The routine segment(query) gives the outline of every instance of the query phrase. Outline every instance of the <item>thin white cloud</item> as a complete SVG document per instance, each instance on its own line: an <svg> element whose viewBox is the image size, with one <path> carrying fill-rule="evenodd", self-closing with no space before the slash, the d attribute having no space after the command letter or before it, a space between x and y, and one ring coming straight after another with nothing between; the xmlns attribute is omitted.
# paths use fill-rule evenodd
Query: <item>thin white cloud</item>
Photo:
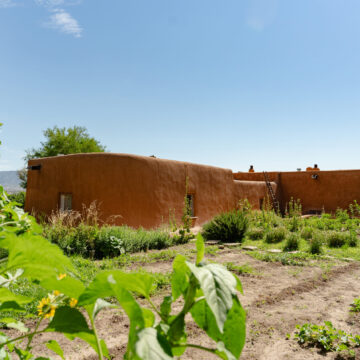
<svg viewBox="0 0 360 360"><path fill-rule="evenodd" d="M251 0L249 8L247 12L246 20L246 24L252 29L256 31L261 31L268 26L272 24L276 16L278 4L278 0Z"/></svg>
<svg viewBox="0 0 360 360"><path fill-rule="evenodd" d="M64 0L35 0L35 3L38 5L48 7L56 7L64 4Z"/></svg>
<svg viewBox="0 0 360 360"><path fill-rule="evenodd" d="M53 14L50 17L50 21L46 25L51 28L55 29L63 33L67 34L72 35L77 38L81 38L83 30L79 24L76 19L75 19L67 12L63 9L56 9L52 10Z"/></svg>
<svg viewBox="0 0 360 360"><path fill-rule="evenodd" d="M0 8L9 8L17 5L16 4L13 0L12 0L0 0Z"/></svg>

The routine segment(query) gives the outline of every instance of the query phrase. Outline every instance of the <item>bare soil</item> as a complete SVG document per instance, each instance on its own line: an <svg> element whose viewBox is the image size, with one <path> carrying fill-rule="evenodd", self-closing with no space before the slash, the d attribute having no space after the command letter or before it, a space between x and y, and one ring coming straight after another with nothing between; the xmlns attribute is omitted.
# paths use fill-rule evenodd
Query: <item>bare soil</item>
<svg viewBox="0 0 360 360"><path fill-rule="evenodd" d="M315 262L308 266L286 266L276 263L262 262L251 257L248 252L237 249L224 248L215 255L208 255L209 259L222 263L229 262L238 265L249 264L254 270L253 274L240 275L244 290L244 295L240 295L241 302L247 311L247 340L241 358L245 360L276 360L289 359L293 360L340 359L344 358L335 353L323 353L317 348L302 347L293 339L288 340L286 335L294 333L296 324L310 322L320 324L327 320L332 321L335 327L356 334L360 333L360 318L350 314L349 308L355 297L360 296L360 263L330 260ZM127 344L128 320L121 310L105 310L98 316L97 325L99 333L105 340L114 359L122 359ZM45 334L37 337L34 341L36 345L34 351L39 355L50 355L55 358L42 344L49 339L56 339L64 349L66 359L96 359L93 350L79 340L71 342L59 334ZM213 342L188 317L189 342L205 346L214 346ZM171 271L171 261L160 261L156 263L140 264L146 271L166 272ZM186 352L181 359L211 360L213 355L192 349ZM193 243L177 248L179 252L188 251L195 247ZM158 294L153 298L154 304L159 304L164 294ZM173 305L173 310L180 308L181 303ZM355 355L360 359L360 350ZM168 293L171 289L166 289L163 293Z"/></svg>

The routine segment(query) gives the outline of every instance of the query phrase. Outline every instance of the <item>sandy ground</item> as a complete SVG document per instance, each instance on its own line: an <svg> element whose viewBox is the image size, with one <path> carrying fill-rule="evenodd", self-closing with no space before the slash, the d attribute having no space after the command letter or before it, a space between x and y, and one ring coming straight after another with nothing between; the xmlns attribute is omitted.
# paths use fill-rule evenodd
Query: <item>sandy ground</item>
<svg viewBox="0 0 360 360"><path fill-rule="evenodd" d="M343 359L335 353L321 353L319 349L302 347L294 340L287 340L286 333L294 334L295 325L310 322L321 324L327 320L332 321L335 327L356 334L360 334L360 317L349 314L349 307L355 297L360 296L360 263L339 261L329 268L323 262L309 266L286 266L275 263L267 263L253 259L247 252L236 249L224 249L209 258L218 262L232 262L238 265L248 264L255 270L254 274L240 275L245 294L240 296L241 301L247 312L247 340L241 358L245 360L283 360ZM112 309L101 312L97 319L97 327L101 337L105 339L113 359L122 359L127 343L128 320L122 311ZM67 360L97 359L92 350L79 340L71 342L59 334L44 334L36 337L34 341L35 346L34 351L37 355L50 355L55 358L42 344L54 337L63 347ZM206 346L213 346L213 342L188 318L189 341ZM171 261L140 265L148 271L165 272L171 270ZM181 359L212 360L211 354L191 349L186 352ZM153 301L159 304L163 294L154 297ZM180 302L172 307L175 311L181 306ZM358 351L355 358L360 359L360 351ZM195 247L192 243L189 247Z"/></svg>

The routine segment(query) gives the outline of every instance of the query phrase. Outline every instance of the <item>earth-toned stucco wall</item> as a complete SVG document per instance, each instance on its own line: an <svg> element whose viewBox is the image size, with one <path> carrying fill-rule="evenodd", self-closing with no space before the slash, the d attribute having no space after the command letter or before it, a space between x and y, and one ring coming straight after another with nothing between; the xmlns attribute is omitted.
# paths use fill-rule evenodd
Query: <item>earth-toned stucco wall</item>
<svg viewBox="0 0 360 360"><path fill-rule="evenodd" d="M303 211L305 213L315 210L321 211L324 207L325 212L334 212L338 207L346 209L353 200L360 201L360 170L338 170L336 171L313 171L291 172L268 172L269 179L278 184L278 194L282 209L285 209L286 204L290 201L291 197L301 200ZM264 179L263 173L235 173L233 179L242 180L255 180L260 181ZM311 175L318 175L317 179L313 179Z"/></svg>
<svg viewBox="0 0 360 360"><path fill-rule="evenodd" d="M117 215L116 223L137 227L142 226L147 228L156 227L169 221L169 211L175 211L176 219L180 221L183 209L186 190L186 179L188 178L188 194L193 194L195 215L197 225L204 223L218 213L235 208L239 200L246 197L252 187L250 182L241 184L233 179L233 174L231 170L208 166L141 156L122 154L94 153L92 154L79 154L38 159L29 161L29 165L41 165L41 170L29 170L26 200L26 210L38 214L49 214L59 208L60 193L72 193L72 209L81 211L83 204L87 206L96 200L100 205L101 217L104 222L111 216ZM266 188L263 182L254 182L254 187L251 191L251 201L258 207L259 199L264 197L266 193Z"/></svg>

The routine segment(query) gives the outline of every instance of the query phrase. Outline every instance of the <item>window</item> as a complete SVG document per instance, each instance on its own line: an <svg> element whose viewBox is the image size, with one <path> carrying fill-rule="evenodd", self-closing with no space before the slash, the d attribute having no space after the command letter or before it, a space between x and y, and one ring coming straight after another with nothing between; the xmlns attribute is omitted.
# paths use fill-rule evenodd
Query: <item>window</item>
<svg viewBox="0 0 360 360"><path fill-rule="evenodd" d="M188 207L189 213L190 216L193 217L195 216L194 205L194 195L192 194L188 194L186 195Z"/></svg>
<svg viewBox="0 0 360 360"><path fill-rule="evenodd" d="M260 210L262 210L264 205L264 198L260 198L259 201L259 206Z"/></svg>
<svg viewBox="0 0 360 360"><path fill-rule="evenodd" d="M71 211L72 209L72 194L66 193L68 194L63 193L61 194L60 195L60 211Z"/></svg>

